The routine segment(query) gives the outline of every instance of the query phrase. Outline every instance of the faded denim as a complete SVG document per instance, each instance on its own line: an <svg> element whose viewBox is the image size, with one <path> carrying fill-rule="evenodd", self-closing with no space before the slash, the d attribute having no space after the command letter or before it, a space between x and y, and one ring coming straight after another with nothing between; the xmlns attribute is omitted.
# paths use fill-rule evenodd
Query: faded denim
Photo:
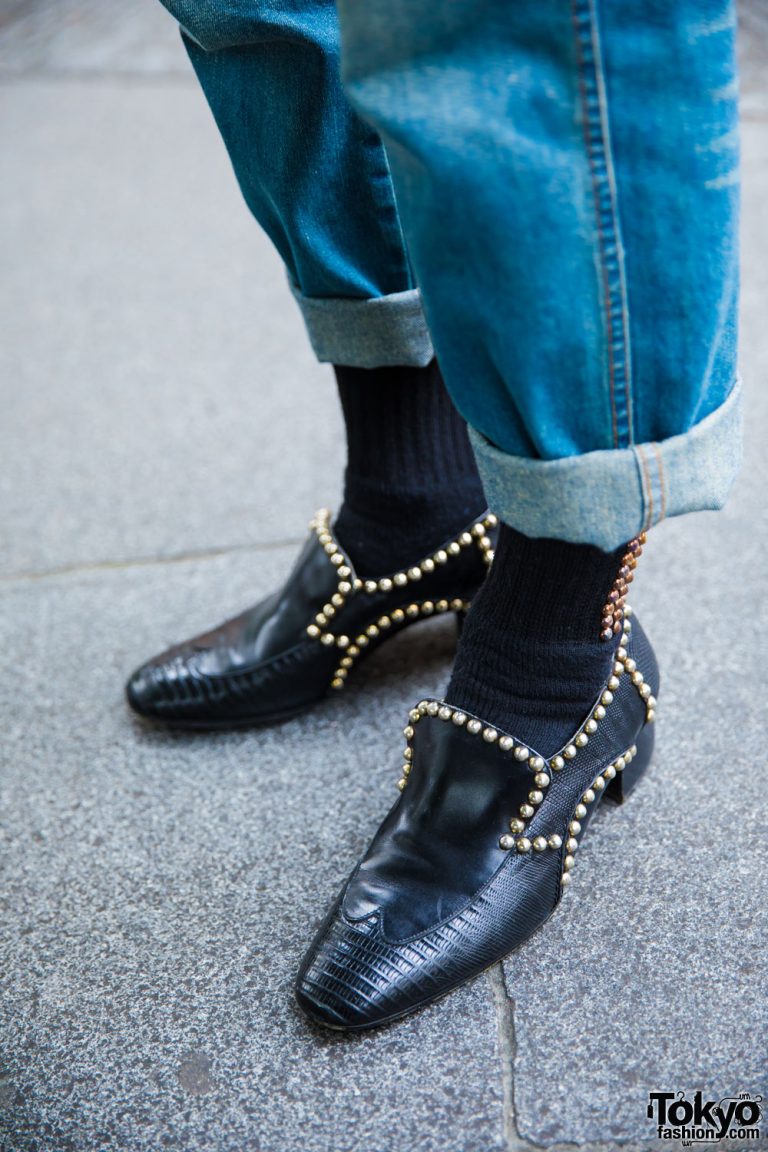
<svg viewBox="0 0 768 1152"><path fill-rule="evenodd" d="M166 0L186 30L188 48L231 154L245 197L284 257L317 349L327 359L374 366L389 341L420 364L432 353L415 286L417 281L448 387L470 425L486 490L495 512L529 535L558 537L612 548L666 516L723 505L740 461L740 391L736 382L738 147L733 3L725 0L541 0L536 5L497 0L455 0L441 6L417 0L339 0L344 86L359 117L347 105L338 77L338 33L333 5L321 0Z"/></svg>
<svg viewBox="0 0 768 1152"><path fill-rule="evenodd" d="M354 112L343 94L339 72L339 32L334 0L162 0L182 26L186 48L224 140L246 203L280 252L318 359L367 368L390 364L426 365L434 353L402 234L386 155L378 135Z"/></svg>

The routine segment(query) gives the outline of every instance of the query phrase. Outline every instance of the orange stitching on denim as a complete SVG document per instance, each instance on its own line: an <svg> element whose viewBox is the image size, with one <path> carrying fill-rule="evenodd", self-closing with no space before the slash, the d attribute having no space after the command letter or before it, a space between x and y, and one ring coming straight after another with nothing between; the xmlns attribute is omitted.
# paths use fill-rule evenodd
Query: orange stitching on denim
<svg viewBox="0 0 768 1152"><path fill-rule="evenodd" d="M636 451L642 464L644 486L646 497L646 503L647 507L645 519L643 525L643 530L649 529L653 523L653 492L649 468L644 449L642 445L636 445Z"/></svg>
<svg viewBox="0 0 768 1152"><path fill-rule="evenodd" d="M660 520L664 520L666 513L666 488L665 475L663 461L663 456L657 443L653 442L652 445L656 458L661 494L661 499Z"/></svg>
<svg viewBox="0 0 768 1152"><path fill-rule="evenodd" d="M609 385L612 421L613 447L618 448L618 433L615 400L615 370L612 337L612 320L610 308L610 293L606 263L604 258L605 240L602 228L597 192L598 188L596 168L588 131L589 117L587 105L584 60L576 8L576 0L571 0L571 15L577 54L579 89L582 112L582 130L592 183L597 231L601 256L601 264L609 364Z"/></svg>

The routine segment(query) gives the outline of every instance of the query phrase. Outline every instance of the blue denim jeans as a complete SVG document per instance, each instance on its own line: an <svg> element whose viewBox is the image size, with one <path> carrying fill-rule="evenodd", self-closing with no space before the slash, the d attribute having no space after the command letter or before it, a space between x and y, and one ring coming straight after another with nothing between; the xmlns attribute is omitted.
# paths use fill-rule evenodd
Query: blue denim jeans
<svg viewBox="0 0 768 1152"><path fill-rule="evenodd" d="M737 92L733 0L541 0L535 5L499 0L365 0L163 0L182 25L192 61L229 150L245 199L283 256L317 354L323 360L364 366L427 362L435 346L453 400L469 423L489 503L500 516L523 532L613 548L667 516L722 506L739 465L741 401L736 373L738 168Z"/></svg>

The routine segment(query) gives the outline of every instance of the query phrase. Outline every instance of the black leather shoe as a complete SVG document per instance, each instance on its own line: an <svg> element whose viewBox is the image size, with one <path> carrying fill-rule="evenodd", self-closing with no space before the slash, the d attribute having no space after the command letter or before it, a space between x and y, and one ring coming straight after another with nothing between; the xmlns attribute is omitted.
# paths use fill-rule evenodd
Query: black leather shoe
<svg viewBox="0 0 768 1152"><path fill-rule="evenodd" d="M311 523L307 541L284 587L241 615L208 632L164 652L138 669L127 683L127 697L132 708L144 717L185 727L212 728L275 722L299 714L331 691L341 689L359 660L391 635L432 614L455 612L462 619L493 558L491 533L498 522L489 512L453 539L410 568L376 579L360 579L331 529L329 512L323 509Z"/></svg>
<svg viewBox="0 0 768 1152"><path fill-rule="evenodd" d="M658 670L651 646L640 628L626 620L614 670L585 721L562 751L547 760L506 733L445 703L425 699L410 713L400 788L402 793L322 926L299 972L296 991L300 1006L313 1021L336 1029L358 1030L389 1022L437 999L518 948L554 912L568 883L589 821L604 796L622 802L647 767L652 753Z"/></svg>

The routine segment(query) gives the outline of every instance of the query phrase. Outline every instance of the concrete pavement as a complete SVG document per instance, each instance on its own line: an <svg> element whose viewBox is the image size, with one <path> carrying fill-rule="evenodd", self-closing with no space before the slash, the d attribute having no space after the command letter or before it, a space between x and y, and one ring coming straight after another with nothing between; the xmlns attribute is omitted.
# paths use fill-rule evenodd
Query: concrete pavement
<svg viewBox="0 0 768 1152"><path fill-rule="evenodd" d="M401 723L412 700L445 686L454 640L449 622L431 622L385 647L341 697L273 731L193 737L146 731L125 712L121 681L138 661L165 644L236 611L272 588L286 570L314 507L336 502L343 447L330 373L313 362L277 259L248 216L169 17L154 2L9 3L0 18L1 191L0 576L0 1149L4 1152L297 1152L562 1150L582 1147L640 1152L661 1146L645 1114L650 1089L702 1090L714 1097L766 1090L767 1011L764 643L768 640L765 578L768 400L768 115L765 21L759 4L745 5L743 370L748 404L746 465L727 511L664 524L651 537L635 602L663 662L657 757L649 778L625 809L602 813L579 858L569 896L550 924L513 958L432 1008L392 1028L349 1040L309 1028L292 1004L291 982L304 942L394 797Z"/></svg>

